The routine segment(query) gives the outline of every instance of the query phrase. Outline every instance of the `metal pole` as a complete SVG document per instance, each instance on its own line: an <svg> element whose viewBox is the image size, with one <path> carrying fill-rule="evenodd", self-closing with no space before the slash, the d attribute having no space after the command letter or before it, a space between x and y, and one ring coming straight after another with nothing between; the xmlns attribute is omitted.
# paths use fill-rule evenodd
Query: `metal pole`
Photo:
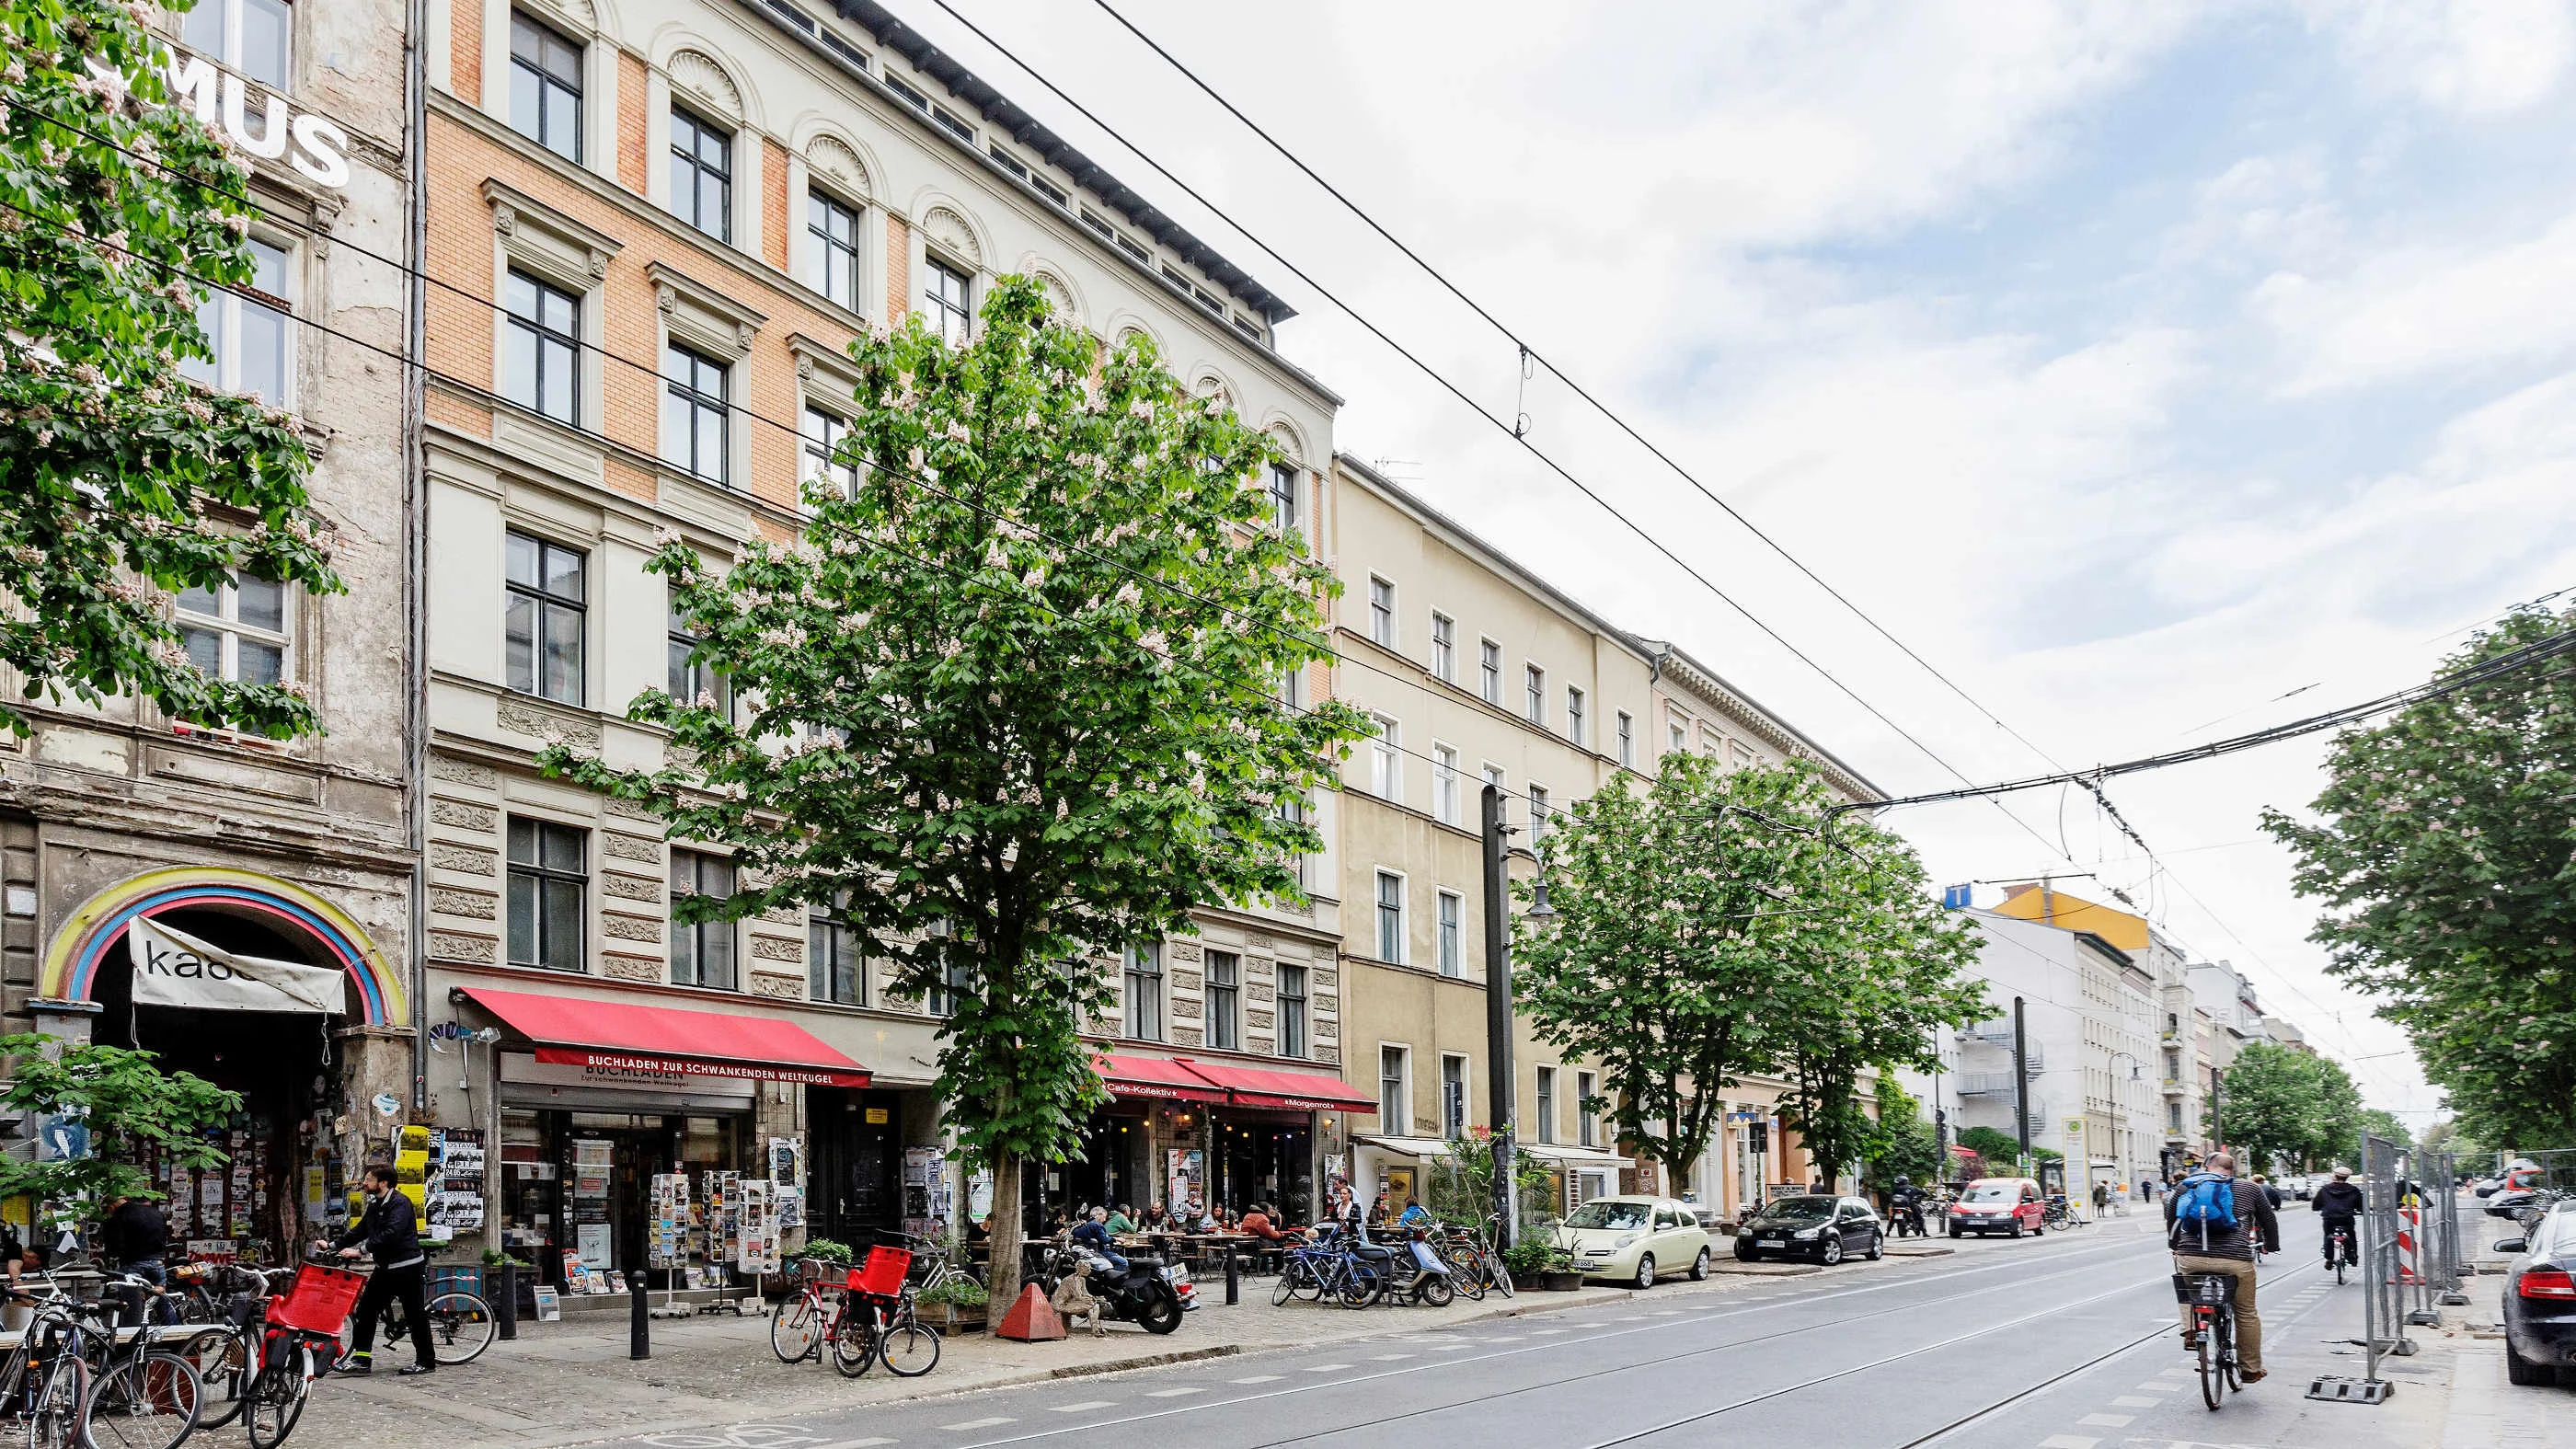
<svg viewBox="0 0 2576 1449"><path fill-rule="evenodd" d="M649 1305L645 1276L641 1270L630 1268L625 1271L630 1299L630 1359L643 1360L650 1358Z"/></svg>
<svg viewBox="0 0 2576 1449"><path fill-rule="evenodd" d="M1483 861L1489 1112L1496 1212L1499 1217L1497 1249L1509 1247L1517 1238L1517 1194L1515 1190L1514 1138L1516 1071L1514 1066L1512 989L1508 953L1509 912L1503 793L1490 782L1482 790L1481 813Z"/></svg>
<svg viewBox="0 0 2576 1449"><path fill-rule="evenodd" d="M2222 1075L2214 1066L2212 1073L2209 1113L2209 1141L2217 1152L2225 1150L2224 1138L2220 1126Z"/></svg>
<svg viewBox="0 0 2576 1449"><path fill-rule="evenodd" d="M2021 1157L2026 1159L2030 1156L2029 1105L2025 999L2017 995L2013 1001L2013 1028L2014 1092L2016 1112L2016 1136Z"/></svg>
<svg viewBox="0 0 2576 1449"><path fill-rule="evenodd" d="M492 1296L491 1305L495 1313L497 1337L504 1340L515 1340L517 1336L517 1268L515 1262L505 1262L495 1270L498 1282L498 1291Z"/></svg>

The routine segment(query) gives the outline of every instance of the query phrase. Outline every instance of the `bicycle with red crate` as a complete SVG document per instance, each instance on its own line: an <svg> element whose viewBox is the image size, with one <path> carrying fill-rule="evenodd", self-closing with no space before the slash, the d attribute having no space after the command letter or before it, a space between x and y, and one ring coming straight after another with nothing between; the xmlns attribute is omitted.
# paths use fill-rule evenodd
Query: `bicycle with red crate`
<svg viewBox="0 0 2576 1449"><path fill-rule="evenodd" d="M307 1402L313 1381L331 1369L341 1350L341 1328L356 1303L366 1278L362 1273L310 1261L297 1269L286 1294L238 1297L229 1316L236 1321L240 1356L227 1385L234 1400L221 1408L219 1417L202 1418L202 1427L216 1427L238 1414L253 1449L276 1449L293 1430Z"/></svg>
<svg viewBox="0 0 2576 1449"><path fill-rule="evenodd" d="M863 1265L847 1275L842 1311L835 1317L828 1340L835 1368L846 1377L863 1376L875 1362L883 1362L892 1374L906 1378L924 1376L936 1366L943 1342L937 1329L917 1322L913 1285L908 1281L914 1255L902 1247L872 1246Z"/></svg>

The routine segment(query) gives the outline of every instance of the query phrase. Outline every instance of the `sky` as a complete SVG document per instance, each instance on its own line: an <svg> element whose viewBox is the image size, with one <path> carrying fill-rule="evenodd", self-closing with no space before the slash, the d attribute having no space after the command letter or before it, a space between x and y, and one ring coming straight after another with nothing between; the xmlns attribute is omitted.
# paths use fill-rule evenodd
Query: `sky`
<svg viewBox="0 0 2576 1449"><path fill-rule="evenodd" d="M1344 397L1335 445L1380 467L1588 604L1640 633L1672 638L1894 795L2123 759L2288 719L2419 683L2482 620L2576 583L2576 7L2550 0L1759 3L1112 3L1512 330L1948 679L1919 665L1543 371L1523 385L1515 347L1086 0L949 1L1243 226L1233 230L926 0L892 0L897 12L1298 308L1279 347ZM1888 813L1939 881L2001 881L2055 868L2125 889L2201 959L2232 960L2263 999L2419 1130L2438 1106L2395 1030L2327 975L2285 853L2259 836L2259 811L2314 798L2326 742L2317 737L2113 782L2111 799L2157 854L2151 863L2074 790ZM1594 502L1335 308L1319 285L1424 359L1600 495Z"/></svg>

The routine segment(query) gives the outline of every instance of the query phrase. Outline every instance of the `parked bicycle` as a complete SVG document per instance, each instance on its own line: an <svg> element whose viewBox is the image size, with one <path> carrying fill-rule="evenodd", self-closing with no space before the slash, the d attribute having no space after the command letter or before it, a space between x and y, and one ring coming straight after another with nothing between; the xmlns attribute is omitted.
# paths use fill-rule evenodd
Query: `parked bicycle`
<svg viewBox="0 0 2576 1449"><path fill-rule="evenodd" d="M34 1314L15 1347L0 1365L0 1405L23 1425L27 1449L83 1449L91 1381L89 1367L76 1349L83 1328L58 1293L46 1296L14 1290L7 1295L11 1301L32 1306Z"/></svg>
<svg viewBox="0 0 2576 1449"><path fill-rule="evenodd" d="M894 1375L907 1378L923 1376L935 1367L941 1353L941 1336L935 1328L917 1322L914 1290L907 1280L913 1255L903 1248L872 1246L864 1265L847 1279L844 1308L834 1319L829 1340L834 1366L845 1378L864 1375L875 1362L883 1362Z"/></svg>
<svg viewBox="0 0 2576 1449"><path fill-rule="evenodd" d="M844 1278L826 1277L826 1270L836 1266L808 1258L800 1263L798 1290L772 1314L770 1339L774 1354L784 1363L792 1365L818 1355L821 1345L837 1334L839 1317L847 1311L847 1296Z"/></svg>
<svg viewBox="0 0 2576 1449"><path fill-rule="evenodd" d="M74 1342L91 1369L86 1412L88 1449L174 1449L197 1428L205 1395L202 1378L194 1362L168 1345L195 1337L195 1331L153 1323L148 1308L143 1322L129 1327L121 1323L131 1302L148 1302L163 1291L139 1277L127 1276L109 1280L102 1286L110 1296L71 1307L86 1327Z"/></svg>
<svg viewBox="0 0 2576 1449"><path fill-rule="evenodd" d="M425 1303L431 1343L436 1363L443 1367L471 1363L488 1348L496 1333L498 1319L483 1296L462 1287L453 1286L429 1296ZM400 1299L389 1299L380 1316L378 1341L389 1346L406 1342L410 1331Z"/></svg>
<svg viewBox="0 0 2576 1449"><path fill-rule="evenodd" d="M1514 1296L1509 1273L1492 1244L1491 1230L1499 1225L1499 1215L1489 1215L1482 1223L1471 1226L1454 1224L1448 1226L1442 1252L1456 1275L1458 1288L1472 1300L1481 1301L1488 1288L1499 1292L1507 1299Z"/></svg>
<svg viewBox="0 0 2576 1449"><path fill-rule="evenodd" d="M2229 1275L2175 1273L2173 1279L2178 1300L2191 1309L2195 1325L2188 1341L2196 1355L2203 1396L2208 1408L2215 1412L2228 1390L2241 1390L2235 1340L2236 1311L2233 1303L2238 1280Z"/></svg>

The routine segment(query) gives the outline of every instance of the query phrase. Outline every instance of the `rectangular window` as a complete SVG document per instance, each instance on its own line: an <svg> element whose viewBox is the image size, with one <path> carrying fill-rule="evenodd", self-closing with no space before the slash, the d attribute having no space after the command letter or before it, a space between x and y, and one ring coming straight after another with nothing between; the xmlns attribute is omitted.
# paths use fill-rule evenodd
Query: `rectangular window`
<svg viewBox="0 0 2576 1449"><path fill-rule="evenodd" d="M848 918L848 899L846 891L829 906L812 906L808 921L809 994L813 1001L855 1006L865 1005L866 981L860 933Z"/></svg>
<svg viewBox="0 0 2576 1449"><path fill-rule="evenodd" d="M968 960L951 958L945 962L938 979L931 987L926 1000L926 1012L933 1017L949 1017L956 1014L958 1002L973 991L972 965Z"/></svg>
<svg viewBox="0 0 2576 1449"><path fill-rule="evenodd" d="M867 52L830 29L824 29L819 32L819 38L823 44L863 74L869 70L870 62Z"/></svg>
<svg viewBox="0 0 2576 1449"><path fill-rule="evenodd" d="M1576 1076L1578 1145L1589 1147L1596 1146L1598 1133L1594 1105L1596 1094L1596 1078L1592 1072L1578 1072Z"/></svg>
<svg viewBox="0 0 2576 1449"><path fill-rule="evenodd" d="M929 315L933 330L952 347L964 347L971 333L970 281L967 273L934 257L928 260L924 284L925 308Z"/></svg>
<svg viewBox="0 0 2576 1449"><path fill-rule="evenodd" d="M674 602L669 606L667 632L668 692L674 700L684 703L705 702L731 719L729 681L708 662L691 658L703 638Z"/></svg>
<svg viewBox="0 0 2576 1449"><path fill-rule="evenodd" d="M1581 746L1586 744L1586 713L1587 701L1585 691L1579 688L1569 686L1567 692L1567 737L1571 743Z"/></svg>
<svg viewBox="0 0 2576 1449"><path fill-rule="evenodd" d="M287 585L242 573L230 583L213 589L183 588L175 602L179 635L194 668L214 679L272 687L287 680Z"/></svg>
<svg viewBox="0 0 2576 1449"><path fill-rule="evenodd" d="M1126 1038L1142 1041L1160 1041L1164 1039L1164 986L1159 944L1125 947L1124 955L1123 988Z"/></svg>
<svg viewBox="0 0 2576 1449"><path fill-rule="evenodd" d="M906 103L927 113L931 105L926 95L905 81L889 69L882 72L882 78L885 85Z"/></svg>
<svg viewBox="0 0 2576 1449"><path fill-rule="evenodd" d="M1203 1008L1206 1020L1206 1040L1210 1047L1223 1050L1240 1050L1239 958L1233 953L1210 950L1205 953L1204 998Z"/></svg>
<svg viewBox="0 0 2576 1449"><path fill-rule="evenodd" d="M1030 174L1027 166L998 143L989 143L987 149L987 154L1003 169L1022 181L1026 181Z"/></svg>
<svg viewBox="0 0 2576 1449"><path fill-rule="evenodd" d="M1438 968L1443 976L1457 978L1464 976L1461 931L1464 898L1456 892L1443 890L1437 894L1437 954Z"/></svg>
<svg viewBox="0 0 2576 1449"><path fill-rule="evenodd" d="M233 68L269 90L282 93L290 89L292 13L287 0L201 0L181 18L183 40L188 49L205 58Z"/></svg>
<svg viewBox="0 0 2576 1449"><path fill-rule="evenodd" d="M1553 828L1550 793L1546 787L1534 783L1527 787L1527 804L1531 842L1535 844L1545 839Z"/></svg>
<svg viewBox="0 0 2576 1449"><path fill-rule="evenodd" d="M1402 964L1404 943L1404 882L1401 876L1380 870L1376 876L1376 913L1378 958L1390 964Z"/></svg>
<svg viewBox="0 0 2576 1449"><path fill-rule="evenodd" d="M1618 711L1616 717L1617 747L1617 762L1623 767L1633 769L1635 765L1634 752L1634 720L1627 711Z"/></svg>
<svg viewBox="0 0 2576 1449"><path fill-rule="evenodd" d="M1525 666L1525 688L1524 715L1529 722L1544 727L1547 721L1546 678L1544 670L1536 665Z"/></svg>
<svg viewBox="0 0 2576 1449"><path fill-rule="evenodd" d="M1276 967L1276 1045L1278 1055L1302 1060L1309 1055L1308 1034L1308 976L1306 967L1282 963Z"/></svg>
<svg viewBox="0 0 2576 1449"><path fill-rule="evenodd" d="M1114 241L1116 237L1115 229L1110 222L1088 207L1081 207L1079 213L1080 221L1104 239Z"/></svg>
<svg viewBox="0 0 2576 1449"><path fill-rule="evenodd" d="M200 289L197 316L213 359L183 358L179 366L183 375L217 390L249 395L280 408L289 404L290 342L289 251L253 236L246 243L253 265L251 280L239 288Z"/></svg>
<svg viewBox="0 0 2576 1449"><path fill-rule="evenodd" d="M1377 732L1370 745L1371 776L1370 781L1371 792L1384 800L1397 801L1401 793L1401 760L1398 722L1377 716L1374 720Z"/></svg>
<svg viewBox="0 0 2576 1449"><path fill-rule="evenodd" d="M582 552L513 531L507 534L505 631L507 687L566 704L581 705L585 699L584 639L586 619L586 558Z"/></svg>
<svg viewBox="0 0 2576 1449"><path fill-rule="evenodd" d="M831 494L844 499L856 492L856 466L840 458L840 451L850 431L849 425L840 415L808 405L804 410L800 432L800 482L807 485L821 481Z"/></svg>
<svg viewBox="0 0 2576 1449"><path fill-rule="evenodd" d="M941 126L972 147L977 136L972 125L945 107L934 102L929 106L933 119Z"/></svg>
<svg viewBox="0 0 2576 1449"><path fill-rule="evenodd" d="M2183 1129L2183 1108L2180 1102L2170 1102L2168 1106L2168 1130L2178 1132Z"/></svg>
<svg viewBox="0 0 2576 1449"><path fill-rule="evenodd" d="M1468 1061L1463 1055L1444 1054L1442 1058L1441 1104L1442 1108L1442 1134L1445 1140L1456 1141L1465 1137L1467 1119Z"/></svg>
<svg viewBox="0 0 2576 1449"><path fill-rule="evenodd" d="M1503 661L1501 646L1492 640L1482 640L1480 644L1480 697L1489 704L1499 706L1501 702Z"/></svg>
<svg viewBox="0 0 2576 1449"><path fill-rule="evenodd" d="M667 390L662 411L662 459L698 477L723 485L729 478L729 368L686 347L666 343L664 369Z"/></svg>
<svg viewBox="0 0 2576 1449"><path fill-rule="evenodd" d="M1436 678L1447 683L1456 684L1455 631L1454 620L1444 614L1435 612L1431 619L1432 651L1432 670Z"/></svg>
<svg viewBox="0 0 2576 1449"><path fill-rule="evenodd" d="M513 268L505 275L505 320L502 391L513 402L549 417L578 427L580 301L575 295Z"/></svg>
<svg viewBox="0 0 2576 1449"><path fill-rule="evenodd" d="M1403 1047L1381 1046L1381 1054L1379 1131L1400 1136L1410 1130L1407 1078L1408 1052Z"/></svg>
<svg viewBox="0 0 2576 1449"><path fill-rule="evenodd" d="M1273 464L1270 469L1270 488L1274 526L1284 535L1296 535L1301 530L1300 486L1297 471L1286 464Z"/></svg>
<svg viewBox="0 0 2576 1449"><path fill-rule="evenodd" d="M581 103L583 79L583 49L551 28L516 10L512 11L509 125L540 145L576 163L582 159ZM200 0L202 9L210 0Z"/></svg>
<svg viewBox="0 0 2576 1449"><path fill-rule="evenodd" d="M1151 253L1147 248L1126 235L1122 234L1116 237L1116 244L1121 251L1129 255L1140 264L1151 264Z"/></svg>
<svg viewBox="0 0 2576 1449"><path fill-rule="evenodd" d="M1395 620L1395 591L1392 583L1373 576L1369 581L1370 633L1371 640L1382 647L1393 649L1396 641Z"/></svg>
<svg viewBox="0 0 2576 1449"><path fill-rule="evenodd" d="M1434 745L1433 802L1435 818L1443 823L1455 826L1462 823L1457 751L1453 747Z"/></svg>
<svg viewBox="0 0 2576 1449"><path fill-rule="evenodd" d="M828 299L854 311L859 306L862 269L861 212L820 191L808 190L809 257L807 282Z"/></svg>
<svg viewBox="0 0 2576 1449"><path fill-rule="evenodd" d="M1679 754L1687 751L1687 735L1685 726L1678 722L1668 722L1668 753Z"/></svg>
<svg viewBox="0 0 2576 1449"><path fill-rule="evenodd" d="M1299 792L1290 791L1282 794L1276 800L1274 809L1281 820L1292 825L1305 825L1308 813L1307 799ZM1302 891L1308 886L1308 859L1303 853L1291 853L1288 863L1288 867L1298 889Z"/></svg>
<svg viewBox="0 0 2576 1449"><path fill-rule="evenodd" d="M670 208L683 222L720 241L730 242L731 177L730 172L731 134L680 106L673 106L670 121Z"/></svg>
<svg viewBox="0 0 2576 1449"><path fill-rule="evenodd" d="M507 821L508 958L511 964L571 972L584 970L584 926L587 881L586 832L578 828L514 816Z"/></svg>
<svg viewBox="0 0 2576 1449"><path fill-rule="evenodd" d="M716 921L682 925L674 914L671 930L671 979L674 984L729 990L735 989L735 923ZM730 859L701 852L673 849L670 854L670 899L675 908L683 898L695 896L728 897L734 893L735 870Z"/></svg>
<svg viewBox="0 0 2576 1449"><path fill-rule="evenodd" d="M1498 793L1505 793L1507 776L1504 768L1488 763L1483 768L1484 781ZM1504 803L1504 814L1508 815L1508 799Z"/></svg>
<svg viewBox="0 0 2576 1449"><path fill-rule="evenodd" d="M1554 1067L1541 1066L1536 1069L1535 1110L1533 1125L1534 1141L1543 1144L1555 1143L1556 1103L1556 1071Z"/></svg>

